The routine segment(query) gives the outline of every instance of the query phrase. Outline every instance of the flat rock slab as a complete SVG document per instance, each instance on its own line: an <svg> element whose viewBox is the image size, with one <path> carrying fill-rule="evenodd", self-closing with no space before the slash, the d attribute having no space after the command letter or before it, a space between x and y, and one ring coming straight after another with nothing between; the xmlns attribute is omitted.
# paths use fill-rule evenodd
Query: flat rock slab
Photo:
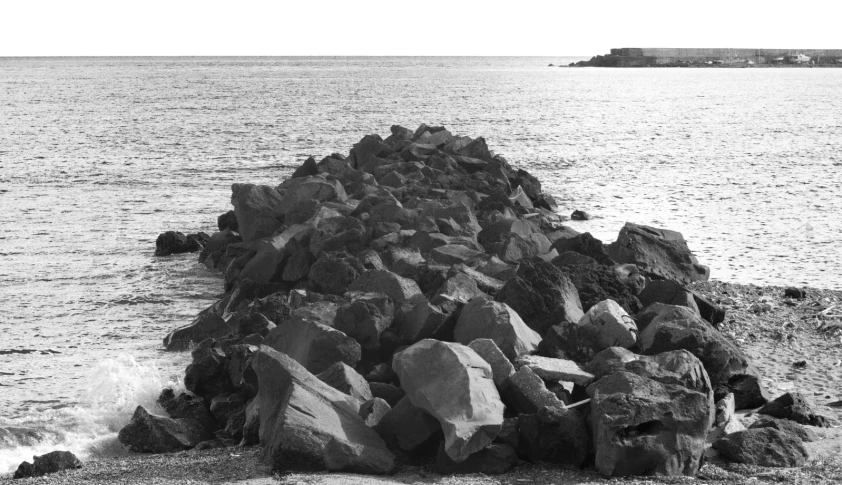
<svg viewBox="0 0 842 485"><path fill-rule="evenodd" d="M571 360L560 359L545 357L534 355L524 355L515 361L517 368L527 367L544 380L553 381L562 381L571 382L585 387L594 381L594 375L581 369L577 363Z"/></svg>

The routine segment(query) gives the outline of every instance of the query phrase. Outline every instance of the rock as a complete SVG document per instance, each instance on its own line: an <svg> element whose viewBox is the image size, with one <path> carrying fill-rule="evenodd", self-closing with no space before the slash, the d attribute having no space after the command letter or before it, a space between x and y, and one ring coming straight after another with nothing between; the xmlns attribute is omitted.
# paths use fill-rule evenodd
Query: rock
<svg viewBox="0 0 842 485"><path fill-rule="evenodd" d="M316 376L319 379L332 387L357 399L361 402L369 401L373 398L369 384L360 374L343 362L337 362Z"/></svg>
<svg viewBox="0 0 842 485"><path fill-rule="evenodd" d="M512 364L499 348L493 340L486 338L477 338L467 345L489 364L492 370L493 378L494 382L498 389L502 387L508 378L514 374L515 370Z"/></svg>
<svg viewBox="0 0 842 485"><path fill-rule="evenodd" d="M603 350L610 347L617 347L630 348L637 343L637 327L633 319L622 309L618 303L612 300L605 300L590 308L579 322L580 326L590 326L594 328L596 336L597 350Z"/></svg>
<svg viewBox="0 0 842 485"><path fill-rule="evenodd" d="M240 234L245 242L272 235L284 222L284 204L281 194L273 187L248 184L233 184L231 200L234 210Z"/></svg>
<svg viewBox="0 0 842 485"><path fill-rule="evenodd" d="M459 273L449 277L439 288L431 301L434 304L441 305L447 302L453 301L461 303L467 303L472 300L479 297L487 297L487 295L479 289L476 280L465 274Z"/></svg>
<svg viewBox="0 0 842 485"><path fill-rule="evenodd" d="M308 246L303 245L295 245L297 246L285 264L281 277L283 281L293 284L308 276L309 271L313 258Z"/></svg>
<svg viewBox="0 0 842 485"><path fill-rule="evenodd" d="M518 463L518 458L515 449L505 444L491 444L486 448L473 454L464 461L457 463L450 458L445 451L443 442L438 449L436 461L436 471L443 475L480 473L488 475L502 474L508 471Z"/></svg>
<svg viewBox="0 0 842 485"><path fill-rule="evenodd" d="M238 225L235 212L231 210L217 217L217 221L219 232L224 232L229 230L234 232L238 232Z"/></svg>
<svg viewBox="0 0 842 485"><path fill-rule="evenodd" d="M256 334L265 337L272 329L276 327L276 324L259 312L253 311L244 316L236 318L236 326L234 332L238 337L243 338L249 335Z"/></svg>
<svg viewBox="0 0 842 485"><path fill-rule="evenodd" d="M337 362L342 362L354 368L361 358L361 348L359 343L341 332L330 327L300 318L292 318L282 325L269 332L264 341L264 346L268 346L277 351L285 354L299 363L312 373L322 373Z"/></svg>
<svg viewBox="0 0 842 485"><path fill-rule="evenodd" d="M309 267L308 280L315 291L340 295L346 292L351 284L365 271L363 264L356 258L344 252L325 252Z"/></svg>
<svg viewBox="0 0 842 485"><path fill-rule="evenodd" d="M443 428L445 439L445 450L450 458L457 462L465 461L471 454L484 448L494 440L502 425L504 408L492 379L493 374L490 366L470 348L462 345L425 339L396 354L393 359L392 367L399 376L402 387L413 405L424 410L437 419Z"/></svg>
<svg viewBox="0 0 842 485"><path fill-rule="evenodd" d="M570 219L571 217L571 220L588 220L592 219L592 216L587 212L579 210L576 210L571 213Z"/></svg>
<svg viewBox="0 0 842 485"><path fill-rule="evenodd" d="M276 188L278 192L283 194L283 207L289 207L297 202L307 200L314 200L318 202L335 201L343 202L347 200L347 196L341 183L337 179L329 180L321 176L308 176L304 177L287 179Z"/></svg>
<svg viewBox="0 0 842 485"><path fill-rule="evenodd" d="M654 303L660 303L677 306L683 306L689 308L699 315L700 312L693 294L677 282L670 280L652 280L647 283L642 292L637 296L644 308Z"/></svg>
<svg viewBox="0 0 842 485"><path fill-rule="evenodd" d="M642 475L646 474L695 476L702 464L707 432L714 420L714 412L710 397L683 387L661 383L626 372L617 372L598 381L589 392L593 396L590 404L594 443L596 451L595 464L597 471L608 476Z"/></svg>
<svg viewBox="0 0 842 485"><path fill-rule="evenodd" d="M150 414L143 406L138 406L135 411L129 424L122 428L118 434L118 440L132 451L144 453L164 453L193 448L200 442L213 438L213 436L203 428L200 422L192 419L174 419Z"/></svg>
<svg viewBox="0 0 842 485"><path fill-rule="evenodd" d="M384 400L380 398L371 398L360 406L359 414L369 428L374 428L391 409L388 403Z"/></svg>
<svg viewBox="0 0 842 485"><path fill-rule="evenodd" d="M683 349L688 351L701 360L714 386L727 382L733 376L743 374L759 376L759 372L749 361L746 355L723 335L692 311L684 307L672 306L656 316L640 335L640 347L643 354L652 355L668 351Z"/></svg>
<svg viewBox="0 0 842 485"><path fill-rule="evenodd" d="M600 265L565 265L561 255L552 261L573 284L578 292L583 310L587 311L594 305L607 299L615 300L628 314L635 314L642 310L642 306L632 290L619 277L617 272L612 268Z"/></svg>
<svg viewBox="0 0 842 485"><path fill-rule="evenodd" d="M478 244L475 240L465 236L448 236L438 232L432 233L421 231L416 231L406 242L406 246L412 248L417 248L423 254L429 254L434 248L449 244L459 244L474 250L483 251L482 246Z"/></svg>
<svg viewBox="0 0 842 485"><path fill-rule="evenodd" d="M206 405L203 399L183 393L176 397L171 389L165 389L161 394L157 401L172 419L191 419L200 423L202 427L209 431L215 431L218 426L215 418Z"/></svg>
<svg viewBox="0 0 842 485"><path fill-rule="evenodd" d="M765 428L772 428L787 434L793 435L805 442L814 442L820 440L819 436L813 431L793 421L787 419L767 418L763 417L749 426L749 429Z"/></svg>
<svg viewBox="0 0 842 485"><path fill-rule="evenodd" d="M713 447L727 460L735 462L768 467L799 467L805 464L809 455L803 444L799 438L772 428L756 428L732 433L713 443Z"/></svg>
<svg viewBox="0 0 842 485"><path fill-rule="evenodd" d="M528 414L533 414L546 407L554 407L565 408L566 406L557 396L546 388L544 381L529 368L524 366L509 377L502 387L502 392L506 402L511 408L519 413Z"/></svg>
<svg viewBox="0 0 842 485"><path fill-rule="evenodd" d="M530 327L541 335L545 334L549 327L563 320L577 323L583 316L582 308L577 290L566 276L557 268L551 264L539 259L532 259L522 262L517 272L517 277L508 281L496 296L497 301L505 303L517 312Z"/></svg>
<svg viewBox="0 0 842 485"><path fill-rule="evenodd" d="M681 386L705 395L710 399L712 406L714 397L709 377L701 361L687 350L668 351L652 356L640 355L634 360L623 364L621 370L665 384Z"/></svg>
<svg viewBox="0 0 842 485"><path fill-rule="evenodd" d="M591 258L600 264L613 265L614 263L606 253L602 241L593 237L591 234L586 232L569 238L560 238L553 243L552 247L557 250L559 254L572 251Z"/></svg>
<svg viewBox="0 0 842 485"><path fill-rule="evenodd" d="M807 295L807 290L793 287L789 287L785 289L784 296L788 298L799 299L804 299Z"/></svg>
<svg viewBox="0 0 842 485"><path fill-rule="evenodd" d="M415 281L402 277L387 270L369 270L362 273L348 288L353 291L384 293L397 303L402 303L409 300L414 296L423 294Z"/></svg>
<svg viewBox="0 0 842 485"><path fill-rule="evenodd" d="M180 351L187 350L191 344L195 344L209 338L221 338L227 336L231 330L224 319L219 315L212 313L206 313L198 316L191 324L176 329L170 332L164 339L163 343L165 348L170 351Z"/></svg>
<svg viewBox="0 0 842 485"><path fill-rule="evenodd" d="M714 327L718 328L719 324L725 320L726 310L723 308L714 304L702 296L695 292L691 292L695 303L701 317L712 324Z"/></svg>
<svg viewBox="0 0 842 485"><path fill-rule="evenodd" d="M518 420L518 447L525 459L535 462L542 461L553 463L566 464L581 467L591 452L591 441L586 423L576 409L567 409L556 407L541 408L537 413L529 415L521 415Z"/></svg>
<svg viewBox="0 0 842 485"><path fill-rule="evenodd" d="M370 233L360 221L352 217L343 216L329 218L320 222L317 231L311 236L310 245L310 252L318 258L324 251L346 251L354 253L366 247L369 243Z"/></svg>
<svg viewBox="0 0 842 485"><path fill-rule="evenodd" d="M208 339L200 343L192 353L192 362L185 371L184 383L187 390L209 401L214 396L221 394L234 392L234 387L230 379L229 369L227 356L214 339Z"/></svg>
<svg viewBox="0 0 842 485"><path fill-rule="evenodd" d="M17 479L42 476L65 470L81 468L83 463L72 453L68 451L54 451L43 455L33 457L34 463L22 462L14 474L13 478Z"/></svg>
<svg viewBox="0 0 842 485"><path fill-rule="evenodd" d="M243 433L241 444L243 446L249 446L259 444L259 431L260 427L259 404L259 400L254 397L247 405L245 411L245 421L243 426L242 435Z"/></svg>
<svg viewBox="0 0 842 485"><path fill-rule="evenodd" d="M229 246L242 242L242 238L235 232L229 229L215 233L206 241L198 259L200 263L204 264L209 270L214 268L225 269L224 265L221 264Z"/></svg>
<svg viewBox="0 0 842 485"><path fill-rule="evenodd" d="M745 430L745 426L738 419L735 414L734 403L734 395L729 393L726 397L716 402L715 409L715 418L714 427L710 430L706 439L708 443L712 443L729 434Z"/></svg>
<svg viewBox="0 0 842 485"><path fill-rule="evenodd" d="M775 418L786 419L802 424L820 427L830 427L829 421L823 416L815 414L812 408L802 394L797 393L787 393L767 403L757 411L760 414L764 414Z"/></svg>
<svg viewBox="0 0 842 485"><path fill-rule="evenodd" d="M266 346L261 346L253 365L259 382L260 440L263 447L263 460L277 470L286 469L344 471L379 474L391 473L394 468L394 457L374 430L368 427L359 415L359 404L356 399L329 386L318 379L291 358Z"/></svg>
<svg viewBox="0 0 842 485"><path fill-rule="evenodd" d="M235 393L233 394L219 395L214 397L211 401L210 407L210 411L218 422L224 427L231 417L244 410L249 398L241 393Z"/></svg>
<svg viewBox="0 0 842 485"><path fill-rule="evenodd" d="M462 310L454 330L455 341L467 345L476 339L485 338L493 340L506 357L513 360L521 355L536 351L541 340L540 335L527 326L514 310L504 303L496 302L486 297L473 298Z"/></svg>
<svg viewBox="0 0 842 485"><path fill-rule="evenodd" d="M608 254L615 261L622 264L629 263L636 264L644 273L659 278L675 280L683 285L695 281L707 281L709 277L709 268L699 264L690 251L682 235L678 232L635 224L627 222L620 232L617 240L609 245Z"/></svg>
<svg viewBox="0 0 842 485"><path fill-rule="evenodd" d="M524 355L517 359L515 363L517 368L528 367L537 375L542 379L548 381L563 381L570 382L585 387L591 383L594 379L594 375L582 370L576 362L569 360L545 357L534 355Z"/></svg>
<svg viewBox="0 0 842 485"><path fill-rule="evenodd" d="M383 295L389 302L389 311L385 313L374 303L361 298L339 308L334 323L334 328L344 333L358 342L363 349L372 350L379 348L379 339L382 332L392 324L394 309L389 298Z"/></svg>
<svg viewBox="0 0 842 485"><path fill-rule="evenodd" d="M159 235L156 241L156 247L155 256L167 256L167 255L198 251L202 249L202 245L196 235L187 236L180 232L172 231L168 231Z"/></svg>
<svg viewBox="0 0 842 485"><path fill-rule="evenodd" d="M380 421L375 428L382 438L394 448L417 454L423 454L440 441L442 436L442 428L437 419L422 409L413 405L408 398L402 398Z"/></svg>
<svg viewBox="0 0 842 485"><path fill-rule="evenodd" d="M597 354L596 334L594 328L590 326L583 326L573 323L563 321L549 328L543 340L539 345L539 354L546 357L566 359L572 360L580 364L589 363Z"/></svg>
<svg viewBox="0 0 842 485"><path fill-rule="evenodd" d="M405 398L405 392L397 386L388 383L376 382L369 382L370 387L372 394L375 398L380 398L386 401L390 406L395 407L401 399Z"/></svg>
<svg viewBox="0 0 842 485"><path fill-rule="evenodd" d="M441 308L431 304L423 295L418 295L407 301L395 317L395 329L402 342L411 344L423 339L431 337L441 331L447 320L447 316Z"/></svg>
<svg viewBox="0 0 842 485"><path fill-rule="evenodd" d="M462 264L483 255L481 252L473 250L461 245L455 244L448 244L433 249L430 253L432 259L440 263L447 265Z"/></svg>
<svg viewBox="0 0 842 485"><path fill-rule="evenodd" d="M296 178L313 176L319 173L317 164L314 158L311 156L306 159L293 173L290 178Z"/></svg>
<svg viewBox="0 0 842 485"><path fill-rule="evenodd" d="M592 360L582 367L583 370L594 375L596 380L624 369L625 364L637 360L640 356L627 349L619 347L610 347L596 354Z"/></svg>
<svg viewBox="0 0 842 485"><path fill-rule="evenodd" d="M495 278L486 275L470 267L463 264L457 264L452 266L448 272L448 277L451 278L460 274L463 274L471 278L476 284L476 288L481 292L494 296L504 286L503 282Z"/></svg>
<svg viewBox="0 0 842 485"><path fill-rule="evenodd" d="M720 384L715 390L716 399L722 399L726 394L733 393L735 400L735 410L759 408L772 399L761 382L758 376L752 375L737 374L730 377L727 382Z"/></svg>
<svg viewBox="0 0 842 485"><path fill-rule="evenodd" d="M542 208L554 212L558 210L558 204L555 198L550 194L546 193L542 193L533 201L533 205L537 208Z"/></svg>

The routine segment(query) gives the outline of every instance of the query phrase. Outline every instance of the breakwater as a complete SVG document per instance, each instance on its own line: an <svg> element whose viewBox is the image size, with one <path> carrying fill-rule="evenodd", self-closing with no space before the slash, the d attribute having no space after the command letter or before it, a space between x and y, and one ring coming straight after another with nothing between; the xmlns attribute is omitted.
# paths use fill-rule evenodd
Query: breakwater
<svg viewBox="0 0 842 485"><path fill-rule="evenodd" d="M842 66L842 49L767 49L745 48L613 48L608 55L598 55L589 60L571 64L577 66L614 67L648 67L652 66L713 65L805 65Z"/></svg>

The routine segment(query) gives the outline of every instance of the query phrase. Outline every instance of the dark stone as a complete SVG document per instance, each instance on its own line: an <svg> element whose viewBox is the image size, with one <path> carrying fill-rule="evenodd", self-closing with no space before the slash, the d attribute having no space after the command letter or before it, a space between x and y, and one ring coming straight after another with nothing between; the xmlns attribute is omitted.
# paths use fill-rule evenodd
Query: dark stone
<svg viewBox="0 0 842 485"><path fill-rule="evenodd" d="M157 401L172 419L191 419L200 423L202 427L210 431L216 430L217 426L216 420L209 410L204 401L200 398L182 393L176 398L172 389L167 389L163 390Z"/></svg>
<svg viewBox="0 0 842 485"><path fill-rule="evenodd" d="M672 279L682 284L686 284L694 281L707 281L709 277L709 268L699 264L689 249L682 235L678 232L630 223L627 222L621 231L617 240L609 245L608 254L615 261L622 264L631 263L635 264L646 274L653 278L660 279Z"/></svg>
<svg viewBox="0 0 842 485"><path fill-rule="evenodd" d="M219 231L222 232L228 230L236 232L238 229L238 225L235 213L233 210L231 210L219 216L218 217L217 222Z"/></svg>
<svg viewBox="0 0 842 485"><path fill-rule="evenodd" d="M356 258L344 252L325 252L311 265L308 276L308 280L315 291L340 295L346 292L348 288L365 270L363 264Z"/></svg>
<svg viewBox="0 0 842 485"><path fill-rule="evenodd" d="M723 398L729 393L734 394L735 406L735 410L748 409L753 409L762 406L772 399L761 382L758 376L752 375L737 374L729 378L727 382L716 387L715 392L715 402Z"/></svg>
<svg viewBox="0 0 842 485"><path fill-rule="evenodd" d="M235 390L230 380L227 357L225 353L216 341L209 339L202 342L192 353L192 363L186 368L184 381L186 389L208 401L214 396L225 393L230 393Z"/></svg>
<svg viewBox="0 0 842 485"><path fill-rule="evenodd" d="M562 238L557 240L553 243L552 248L557 250L560 255L568 251L573 251L589 257L601 264L611 265L615 264L605 251L602 241L593 237L590 233L586 232L570 238Z"/></svg>
<svg viewBox="0 0 842 485"><path fill-rule="evenodd" d="M373 397L383 399L393 408L397 405L400 400L404 398L405 392L400 388L392 384L379 382L369 382L370 389Z"/></svg>
<svg viewBox="0 0 842 485"><path fill-rule="evenodd" d="M138 406L135 411L130 423L120 430L118 437L119 441L133 451L144 453L164 453L193 448L199 443L214 437L198 421L187 418L174 419L150 414L143 406Z"/></svg>
<svg viewBox="0 0 842 485"><path fill-rule="evenodd" d="M68 451L55 451L39 456L34 456L34 463L22 462L14 474L13 478L17 479L33 477L38 477L69 469L75 469L83 467L81 461L72 453Z"/></svg>
<svg viewBox="0 0 842 485"><path fill-rule="evenodd" d="M725 320L726 310L723 308L714 304L704 297L695 292L691 291L696 305L702 318L711 323L716 329Z"/></svg>
<svg viewBox="0 0 842 485"><path fill-rule="evenodd" d="M438 420L420 408L413 406L408 398L403 398L394 405L391 410L382 417L375 429L391 448L400 450L418 456L430 454L443 437L442 429Z"/></svg>
<svg viewBox="0 0 842 485"><path fill-rule="evenodd" d="M782 419L788 419L801 424L819 427L829 427L831 426L827 418L823 416L815 414L812 408L801 393L787 393L766 404L758 410L758 414L763 414Z"/></svg>
<svg viewBox="0 0 842 485"><path fill-rule="evenodd" d="M222 317L213 313L208 313L200 315L190 324L171 331L164 339L163 343L165 348L170 351L180 351L187 350L191 344L196 344L209 338L222 338L226 336L230 333L230 329L228 325Z"/></svg>
<svg viewBox="0 0 842 485"><path fill-rule="evenodd" d="M788 298L798 299L802 299L806 298L807 294L807 290L794 287L789 287L785 289L784 296Z"/></svg>
<svg viewBox="0 0 842 485"><path fill-rule="evenodd" d="M518 449L524 458L532 462L543 461L562 464L568 464L579 467L583 465L591 450L591 441L586 423L576 409L569 409L553 407L539 409L538 413L518 416Z"/></svg>
<svg viewBox="0 0 842 485"><path fill-rule="evenodd" d="M282 293L274 293L267 296L253 300L252 311L260 313L276 325L280 325L284 321L290 317L291 310L287 304L287 297Z"/></svg>
<svg viewBox="0 0 842 485"><path fill-rule="evenodd" d="M686 307L694 311L695 313L700 314L699 308L696 304L695 299L692 293L680 284L671 280L649 280L643 290L637 296L643 306L646 307L654 303L661 303L669 305L682 306Z"/></svg>
<svg viewBox="0 0 842 485"><path fill-rule="evenodd" d="M317 175L319 173L317 164L314 158L311 156L306 159L294 172L291 176L291 178L297 178Z"/></svg>
<svg viewBox="0 0 842 485"><path fill-rule="evenodd" d="M576 210L572 212L571 217L570 215L571 220L588 220L592 219L592 216L587 212L579 210Z"/></svg>
<svg viewBox="0 0 842 485"><path fill-rule="evenodd" d="M576 323L564 321L549 328L539 346L539 355L552 358L569 359L581 364L585 364L591 361L597 355L597 330L592 326L581 326Z"/></svg>
<svg viewBox="0 0 842 485"><path fill-rule="evenodd" d="M602 301L609 299L616 301L630 315L636 314L643 308L638 299L620 279L614 269L603 265L592 266L584 265L561 265L562 261L557 257L552 261L574 285L578 293L583 311L587 312L591 307Z"/></svg>
<svg viewBox="0 0 842 485"><path fill-rule="evenodd" d="M771 428L755 428L729 434L713 443L713 447L727 460L735 462L768 467L799 467L805 464L809 455L801 440L796 436Z"/></svg>
<svg viewBox="0 0 842 485"><path fill-rule="evenodd" d="M209 238L206 234L204 238L198 235L186 235L180 232L172 231L168 231L159 235L156 241L156 247L155 256L165 256L175 254L200 251L202 248L200 241Z"/></svg>
<svg viewBox="0 0 842 485"><path fill-rule="evenodd" d="M767 418L764 417L753 423L748 429L767 428L771 428L776 429L784 433L796 436L805 442L812 442L819 441L819 436L813 431L793 421L787 419Z"/></svg>

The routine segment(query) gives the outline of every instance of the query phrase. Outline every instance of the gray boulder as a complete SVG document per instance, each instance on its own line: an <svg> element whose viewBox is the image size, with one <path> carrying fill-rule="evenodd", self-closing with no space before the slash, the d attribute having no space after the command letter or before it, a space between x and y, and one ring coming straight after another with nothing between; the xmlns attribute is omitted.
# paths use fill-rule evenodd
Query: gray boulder
<svg viewBox="0 0 842 485"><path fill-rule="evenodd" d="M54 451L43 455L33 457L33 463L25 462L21 463L12 478L16 479L34 477L38 477L54 473L65 470L81 468L83 463L72 453L68 451Z"/></svg>
<svg viewBox="0 0 842 485"><path fill-rule="evenodd" d="M290 319L280 326L273 329L266 337L263 343L277 351L284 353L304 366L310 372L319 373L324 371L339 361L355 368L361 357L361 346L356 340L333 328L300 317Z"/></svg>
<svg viewBox="0 0 842 485"><path fill-rule="evenodd" d="M551 407L565 408L566 406L554 393L548 390L543 380L539 377L528 367L523 367L508 378L502 387L502 393L508 406L518 413L533 414L544 408Z"/></svg>
<svg viewBox="0 0 842 485"><path fill-rule="evenodd" d="M544 357L535 355L523 355L514 362L517 368L529 367L536 375L547 381L563 381L570 382L584 387L590 384L594 379L594 375L581 369L577 363L571 360Z"/></svg>
<svg viewBox="0 0 842 485"><path fill-rule="evenodd" d="M166 350L173 351L180 351L187 350L191 344L196 344L208 338L221 338L227 336L231 330L225 320L220 316L214 313L209 312L198 316L193 322L188 325L178 328L172 331L165 337L163 342Z"/></svg>
<svg viewBox="0 0 842 485"><path fill-rule="evenodd" d="M348 287L352 291L384 293L388 296L396 303L402 303L409 300L414 296L423 294L416 282L407 278L402 277L388 270L367 270Z"/></svg>
<svg viewBox="0 0 842 485"><path fill-rule="evenodd" d="M245 242L272 235L283 224L285 207L281 194L273 187L249 184L233 184L231 200L237 221L238 231Z"/></svg>
<svg viewBox="0 0 842 485"><path fill-rule="evenodd" d="M332 387L357 399L361 402L367 401L373 399L369 383L360 374L343 362L337 362L321 373L315 376Z"/></svg>
<svg viewBox="0 0 842 485"><path fill-rule="evenodd" d="M118 434L119 441L133 451L144 453L165 453L193 448L200 442L213 438L213 435L206 430L199 421L187 418L176 419L150 414L143 406L138 406L135 411L129 424L122 428Z"/></svg>
<svg viewBox="0 0 842 485"><path fill-rule="evenodd" d="M630 348L637 343L637 327L634 321L615 300L604 300L591 307L578 324L584 326L591 326L595 330L597 350L603 350L610 347L617 347Z"/></svg>
<svg viewBox="0 0 842 485"><path fill-rule="evenodd" d="M728 435L713 443L713 447L727 460L735 462L767 467L799 467L805 464L810 455L798 437L772 428L756 428L737 432Z"/></svg>
<svg viewBox="0 0 842 485"><path fill-rule="evenodd" d="M472 349L491 366L494 381L499 390L509 377L516 372L512 364L505 355L499 348L493 340L486 338L480 338L472 341L467 345Z"/></svg>
<svg viewBox="0 0 842 485"><path fill-rule="evenodd" d="M680 233L627 222L619 233L617 240L608 246L608 255L619 264L634 263L646 274L654 276L660 279L669 279L685 284L695 281L707 281L709 277L709 268L699 264L687 246L686 242Z"/></svg>
<svg viewBox="0 0 842 485"><path fill-rule="evenodd" d="M496 302L486 297L473 298L462 310L454 330L455 341L467 345L476 339L485 338L493 340L510 361L521 355L536 351L541 340L540 335L525 324L518 314L505 303Z"/></svg>

